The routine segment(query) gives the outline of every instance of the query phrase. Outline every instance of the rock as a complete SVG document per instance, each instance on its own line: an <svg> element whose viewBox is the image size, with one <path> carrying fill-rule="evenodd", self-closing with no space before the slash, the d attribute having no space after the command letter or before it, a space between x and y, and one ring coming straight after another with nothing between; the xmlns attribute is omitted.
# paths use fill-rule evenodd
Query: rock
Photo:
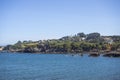
<svg viewBox="0 0 120 80"><path fill-rule="evenodd" d="M108 53L103 55L105 57L120 57L120 54L118 53Z"/></svg>
<svg viewBox="0 0 120 80"><path fill-rule="evenodd" d="M93 57L97 57L101 55L100 54L95 52L94 53L90 53L89 56Z"/></svg>

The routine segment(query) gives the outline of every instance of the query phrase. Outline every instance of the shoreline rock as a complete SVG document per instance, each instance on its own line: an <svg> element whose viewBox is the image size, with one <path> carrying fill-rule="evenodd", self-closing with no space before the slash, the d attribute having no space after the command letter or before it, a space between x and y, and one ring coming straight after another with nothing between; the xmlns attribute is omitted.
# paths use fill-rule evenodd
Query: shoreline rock
<svg viewBox="0 0 120 80"><path fill-rule="evenodd" d="M120 57L120 53L105 53L107 54L103 54L103 57Z"/></svg>
<svg viewBox="0 0 120 80"><path fill-rule="evenodd" d="M17 51L1 51L1 53L9 52L14 53L25 53L38 54L73 54L74 55L79 54L80 56L84 56L84 54L88 54L89 57L98 57L102 55L104 57L120 57L120 52L115 51L105 52L100 53L102 52L86 52L76 53L72 52L74 53L68 52L31 52Z"/></svg>
<svg viewBox="0 0 120 80"><path fill-rule="evenodd" d="M101 55L97 52L91 52L93 53L89 52L91 53L87 56L92 57L97 57Z"/></svg>

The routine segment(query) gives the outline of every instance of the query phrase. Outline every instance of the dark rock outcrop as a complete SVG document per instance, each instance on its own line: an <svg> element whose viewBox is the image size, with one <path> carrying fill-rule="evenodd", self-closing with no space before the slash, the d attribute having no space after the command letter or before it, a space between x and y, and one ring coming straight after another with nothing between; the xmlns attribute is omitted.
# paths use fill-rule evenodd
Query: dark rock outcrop
<svg viewBox="0 0 120 80"><path fill-rule="evenodd" d="M103 55L105 57L120 57L120 54L118 53L108 53Z"/></svg>
<svg viewBox="0 0 120 80"><path fill-rule="evenodd" d="M96 52L92 53L90 53L89 56L92 57L96 57L100 56L100 54Z"/></svg>

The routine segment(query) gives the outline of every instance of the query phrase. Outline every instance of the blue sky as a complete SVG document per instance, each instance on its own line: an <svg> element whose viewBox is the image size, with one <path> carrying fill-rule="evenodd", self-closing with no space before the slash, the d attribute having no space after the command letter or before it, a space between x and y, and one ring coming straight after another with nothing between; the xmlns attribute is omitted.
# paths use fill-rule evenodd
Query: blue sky
<svg viewBox="0 0 120 80"><path fill-rule="evenodd" d="M0 45L11 44L12 44L18 41L19 40L23 41L24 40L34 40L32 41L43 39L41 40L46 39L59 38L63 36L69 35L73 35L79 32L83 32L87 34L93 32L98 32L102 34L103 35L120 35L120 0L0 0Z"/></svg>

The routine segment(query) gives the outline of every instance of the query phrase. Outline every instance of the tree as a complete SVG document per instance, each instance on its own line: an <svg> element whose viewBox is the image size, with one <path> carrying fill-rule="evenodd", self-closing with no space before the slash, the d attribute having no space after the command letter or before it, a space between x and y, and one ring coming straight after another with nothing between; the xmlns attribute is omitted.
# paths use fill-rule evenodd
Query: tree
<svg viewBox="0 0 120 80"><path fill-rule="evenodd" d="M70 52L71 48L71 44L70 41L66 41L63 45L63 49L64 48L66 52Z"/></svg>
<svg viewBox="0 0 120 80"><path fill-rule="evenodd" d="M91 33L87 35L87 40L92 39L99 39L100 37L100 33Z"/></svg>
<svg viewBox="0 0 120 80"><path fill-rule="evenodd" d="M85 37L87 36L83 33L78 33L77 36L81 37Z"/></svg>
<svg viewBox="0 0 120 80"><path fill-rule="evenodd" d="M100 37L100 33L90 33L89 35L88 33L86 40L93 43L99 43L101 38Z"/></svg>
<svg viewBox="0 0 120 80"><path fill-rule="evenodd" d="M22 43L23 42L19 41L14 45L21 45Z"/></svg>

